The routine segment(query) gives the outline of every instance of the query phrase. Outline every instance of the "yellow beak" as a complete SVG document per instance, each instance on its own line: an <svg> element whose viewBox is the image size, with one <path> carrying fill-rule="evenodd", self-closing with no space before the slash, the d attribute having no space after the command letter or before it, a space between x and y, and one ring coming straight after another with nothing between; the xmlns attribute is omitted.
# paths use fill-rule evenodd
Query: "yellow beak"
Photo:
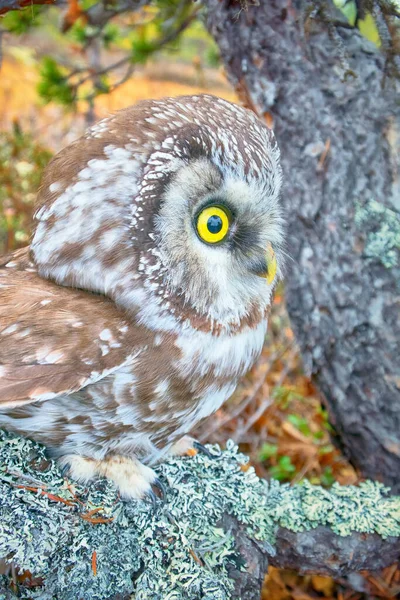
<svg viewBox="0 0 400 600"><path fill-rule="evenodd" d="M275 253L270 243L268 243L266 253L266 260L268 268L267 272L265 276L269 284L272 284L275 278L277 271L277 263Z"/></svg>

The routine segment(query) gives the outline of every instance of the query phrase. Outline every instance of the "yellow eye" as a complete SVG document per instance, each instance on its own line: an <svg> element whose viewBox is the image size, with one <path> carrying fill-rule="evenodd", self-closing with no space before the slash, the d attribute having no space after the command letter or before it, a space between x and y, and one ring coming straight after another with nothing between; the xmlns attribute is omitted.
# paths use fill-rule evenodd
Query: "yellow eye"
<svg viewBox="0 0 400 600"><path fill-rule="evenodd" d="M218 243L224 240L228 233L230 222L230 215L227 210L220 206L208 206L201 211L197 217L197 222L196 226L199 237L204 241L210 244Z"/></svg>

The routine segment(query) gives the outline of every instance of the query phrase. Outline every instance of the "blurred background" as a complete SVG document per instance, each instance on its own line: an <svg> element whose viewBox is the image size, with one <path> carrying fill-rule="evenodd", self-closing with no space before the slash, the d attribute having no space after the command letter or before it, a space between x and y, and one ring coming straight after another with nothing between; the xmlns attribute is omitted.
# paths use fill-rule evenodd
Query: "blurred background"
<svg viewBox="0 0 400 600"><path fill-rule="evenodd" d="M32 212L43 169L54 153L81 135L87 126L114 111L146 98L207 92L238 102L221 66L217 47L205 29L198 3L158 0L133 12L123 11L118 15L111 7L108 14L96 14L96 0L71 0L60 7L30 6L23 10L9 12L1 19L0 120L0 253L4 254L29 243ZM311 383L304 374L299 354L284 306L284 286L277 290L264 351L260 360L242 382L232 399L209 420L202 424L195 434L201 441L224 443L232 437L248 455L259 476L276 478L283 482L300 483L303 479L328 487L336 480L345 485L359 482L358 475L335 445L335 432L329 424L326 412ZM366 573L361 586L347 580L335 582L328 577L312 576L301 577L295 572L272 569L264 582L263 598L306 600L310 598L334 598L340 600L358 600L364 598L393 598L400 589L399 573L390 568L377 577ZM373 20L365 25L365 35L379 45ZM368 591L356 592L357 587Z"/></svg>

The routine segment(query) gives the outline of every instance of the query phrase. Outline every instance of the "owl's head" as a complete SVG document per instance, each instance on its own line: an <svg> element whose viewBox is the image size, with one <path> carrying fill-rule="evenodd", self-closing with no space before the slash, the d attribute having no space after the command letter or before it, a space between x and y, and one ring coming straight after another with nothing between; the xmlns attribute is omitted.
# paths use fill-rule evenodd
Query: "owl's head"
<svg viewBox="0 0 400 600"><path fill-rule="evenodd" d="M279 200L281 177L278 148L273 133L250 112L219 98L203 95L147 101L121 111L92 127L85 136L58 154L47 167L38 196L37 225L31 246L32 254L41 275L63 285L76 287L106 295L149 327L169 329L188 324L204 327L231 329L256 316L263 318L271 300L271 292L281 272L283 231Z"/></svg>

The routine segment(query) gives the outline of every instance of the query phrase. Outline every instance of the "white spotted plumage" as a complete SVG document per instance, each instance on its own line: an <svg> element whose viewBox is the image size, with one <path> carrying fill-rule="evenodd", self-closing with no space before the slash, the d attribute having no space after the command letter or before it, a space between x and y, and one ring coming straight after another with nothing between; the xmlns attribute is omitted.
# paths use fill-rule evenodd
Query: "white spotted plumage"
<svg viewBox="0 0 400 600"><path fill-rule="evenodd" d="M0 269L0 426L44 442L62 462L70 464L72 477L86 480L100 475L111 478L126 497L141 497L156 479L151 467L168 452L183 451L192 442L185 436L198 422L219 408L261 352L274 285L264 277L267 245L275 251L278 278L282 269L283 222L279 200L281 177L278 148L272 133L252 113L221 99L206 95L147 101L99 121L86 135L56 156L48 166L39 192L35 231L30 248L4 261ZM228 239L217 246L203 242L196 229L196 216L204 207L215 204L228 207L231 220Z"/></svg>

